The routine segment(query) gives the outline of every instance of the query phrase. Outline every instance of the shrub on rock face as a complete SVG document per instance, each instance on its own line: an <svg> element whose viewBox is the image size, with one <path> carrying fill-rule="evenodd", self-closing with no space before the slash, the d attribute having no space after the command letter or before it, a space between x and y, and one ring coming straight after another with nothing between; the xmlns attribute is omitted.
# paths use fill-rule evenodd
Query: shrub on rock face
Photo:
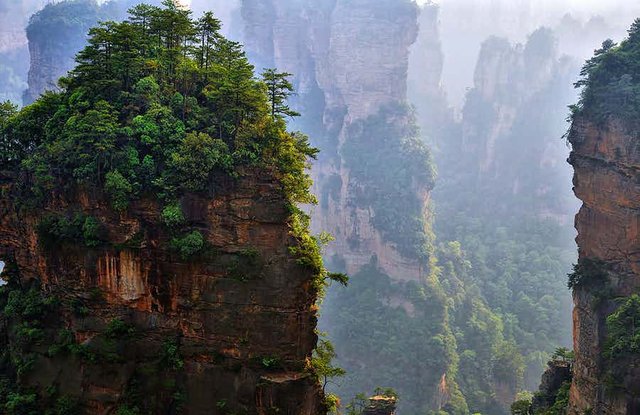
<svg viewBox="0 0 640 415"><path fill-rule="evenodd" d="M115 170L106 174L105 181L105 192L110 196L112 205L115 210L120 212L125 211L128 207L132 191L132 187L129 181L117 170Z"/></svg>
<svg viewBox="0 0 640 415"><path fill-rule="evenodd" d="M606 324L608 335L604 353L607 358L612 359L623 358L632 355L638 355L640 352L640 295L632 295L612 314L607 317Z"/></svg>
<svg viewBox="0 0 640 415"><path fill-rule="evenodd" d="M568 275L568 288L572 289L583 288L594 288L606 283L608 279L608 274L604 262L597 259L585 258L573 267L573 272Z"/></svg>
<svg viewBox="0 0 640 415"><path fill-rule="evenodd" d="M174 238L171 243L172 248L180 254L181 258L185 260L190 258L194 256L202 251L205 245L205 240L202 234L198 231L194 231L182 236L184 237Z"/></svg>
<svg viewBox="0 0 640 415"><path fill-rule="evenodd" d="M164 208L162 212L162 219L165 225L170 228L175 228L180 226L184 224L185 218L181 208L179 204L175 203Z"/></svg>

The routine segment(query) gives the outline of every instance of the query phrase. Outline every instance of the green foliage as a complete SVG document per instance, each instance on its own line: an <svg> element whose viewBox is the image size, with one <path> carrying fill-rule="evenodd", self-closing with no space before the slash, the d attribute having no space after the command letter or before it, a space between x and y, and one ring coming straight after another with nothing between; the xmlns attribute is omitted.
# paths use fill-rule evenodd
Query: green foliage
<svg viewBox="0 0 640 415"><path fill-rule="evenodd" d="M130 182L117 170L106 173L105 180L105 191L110 197L112 206L116 211L121 212L125 211L129 205L131 195L133 188Z"/></svg>
<svg viewBox="0 0 640 415"><path fill-rule="evenodd" d="M293 110L287 105L287 100L294 90L293 86L288 79L293 75L289 73L280 73L273 69L266 69L262 75L263 80L267 88L272 117L293 117L301 115Z"/></svg>
<svg viewBox="0 0 640 415"><path fill-rule="evenodd" d="M6 398L6 402L4 406L7 415L36 415L40 412L37 406L37 396L33 393L23 394L15 392L10 392Z"/></svg>
<svg viewBox="0 0 640 415"><path fill-rule="evenodd" d="M18 107L13 104L10 101L0 102L0 133L3 137L0 141L0 160L4 163L10 162L16 155L12 155L11 142L8 136L7 128L10 118L17 113Z"/></svg>
<svg viewBox="0 0 640 415"><path fill-rule="evenodd" d="M640 296L634 294L623 302L615 312L608 316L606 321L607 333L607 338L604 351L604 356L609 359L615 360L640 353Z"/></svg>
<svg viewBox="0 0 640 415"><path fill-rule="evenodd" d="M532 415L532 410L531 406L532 404L531 399L522 399L514 402L511 406L511 415Z"/></svg>
<svg viewBox="0 0 640 415"><path fill-rule="evenodd" d="M265 356L260 359L260 362L263 368L271 370L279 368L281 365L280 359L277 357L269 356Z"/></svg>
<svg viewBox="0 0 640 415"><path fill-rule="evenodd" d="M41 320L47 313L55 308L56 302L54 298L46 298L37 286L33 286L27 290L14 289L8 292L7 302L4 308L4 314L8 317L17 317L26 321L35 322Z"/></svg>
<svg viewBox="0 0 640 415"><path fill-rule="evenodd" d="M137 408L133 407L133 408L126 405L120 405L115 413L117 415L140 415L140 411Z"/></svg>
<svg viewBox="0 0 640 415"><path fill-rule="evenodd" d="M85 220L81 214L75 214L71 216L52 214L48 214L41 219L37 226L37 231L40 244L46 247L49 247L59 242L77 242L83 239L82 229Z"/></svg>
<svg viewBox="0 0 640 415"><path fill-rule="evenodd" d="M561 347L556 349L552 356L552 360L561 360L567 362L573 362L575 358L575 356L574 351L568 349L563 347Z"/></svg>
<svg viewBox="0 0 640 415"><path fill-rule="evenodd" d="M578 264L574 265L572 273L568 274L568 289L578 289L582 288L589 289L602 289L604 285L608 282L608 272L605 263L598 259L586 258L582 258Z"/></svg>
<svg viewBox="0 0 640 415"><path fill-rule="evenodd" d="M434 391L444 372L453 394L457 391L456 354L456 340L450 328L445 294L438 278L434 275L428 277L424 283L409 282L401 283L394 281L378 268L375 257L371 262L350 278L350 288L330 292L323 307L323 320L332 341L340 352L334 365L345 369L346 373L337 388L342 396L354 396L362 389L373 390L376 386L394 379L394 386L402 396L404 408L410 411L418 411L431 406L433 395L424 391ZM389 305L390 299L407 299L393 306Z"/></svg>
<svg viewBox="0 0 640 415"><path fill-rule="evenodd" d="M314 350L311 365L313 372L318 378L322 385L324 391L326 392L327 386L333 379L345 376L345 370L333 364L333 360L336 356L335 349L331 342L325 339L320 339L317 346Z"/></svg>
<svg viewBox="0 0 640 415"><path fill-rule="evenodd" d="M178 343L174 341L168 341L163 343L160 362L163 367L168 369L179 370L184 367L184 361L180 353L180 347Z"/></svg>
<svg viewBox="0 0 640 415"><path fill-rule="evenodd" d="M573 120L578 115L583 115L599 123L604 123L613 118L621 119L629 126L635 128L640 117L640 85L634 77L640 69L640 18L630 28L628 38L618 45L610 40L604 41L600 49L596 50L594 56L585 63L580 74L580 80L575 84L576 88L582 88L581 98L578 104L572 107L572 116Z"/></svg>
<svg viewBox="0 0 640 415"><path fill-rule="evenodd" d="M63 396L56 399L56 400L52 409L45 411L45 415L79 415L82 413L77 399L72 398L68 396Z"/></svg>
<svg viewBox="0 0 640 415"><path fill-rule="evenodd" d="M94 247L105 241L105 231L101 222L97 219L91 216L87 216L81 213L67 214L48 214L44 215L38 224L36 229L38 234L39 242L44 248L50 248L62 242L71 243L76 243L81 242L90 247Z"/></svg>
<svg viewBox="0 0 640 415"><path fill-rule="evenodd" d="M129 337L135 333L135 328L129 324L120 319L112 319L108 324L105 331L105 335L109 338L116 339L123 337Z"/></svg>
<svg viewBox="0 0 640 415"><path fill-rule="evenodd" d="M193 231L181 237L175 238L172 239L171 244L172 249L179 253L182 259L185 260L189 259L202 252L205 247L205 240L202 234L198 231Z"/></svg>
<svg viewBox="0 0 640 415"><path fill-rule="evenodd" d="M100 244L103 239L104 230L101 222L95 218L90 216L87 216L82 227L82 231L84 240L86 246L90 247L94 247Z"/></svg>
<svg viewBox="0 0 640 415"><path fill-rule="evenodd" d="M181 226L185 223L185 218L180 205L178 203L174 203L165 207L162 212L162 220L166 226L172 229L177 228Z"/></svg>
<svg viewBox="0 0 640 415"><path fill-rule="evenodd" d="M349 278L345 273L339 273L331 272L327 274L327 278L332 281L338 282L340 284L345 287L348 286Z"/></svg>
<svg viewBox="0 0 640 415"><path fill-rule="evenodd" d="M400 253L410 258L418 257L426 264L432 251L432 237L427 231L423 201L418 197L419 190L430 190L434 187L435 171L428 148L417 138L418 133L413 116L407 108L398 105L385 107L379 113L364 120L354 123L350 128L347 139L341 150L343 156L352 176L361 186L355 190L355 200L363 207L371 208L373 212L373 225L380 230L385 239L396 244Z"/></svg>
<svg viewBox="0 0 640 415"><path fill-rule="evenodd" d="M368 401L367 397L364 393L360 393L356 395L346 407L346 415L359 415L363 412L367 405Z"/></svg>
<svg viewBox="0 0 640 415"><path fill-rule="evenodd" d="M172 153L171 157L170 164L176 171L175 180L182 183L187 190L194 191L202 191L210 181L210 176L215 169L227 170L231 168L232 161L227 144L223 141L219 139L214 139L205 133L189 133L184 139L178 147L176 152Z"/></svg>
<svg viewBox="0 0 640 415"><path fill-rule="evenodd" d="M566 415L569 402L569 394L571 382L564 382L558 391L554 404L547 410L535 415Z"/></svg>
<svg viewBox="0 0 640 415"><path fill-rule="evenodd" d="M385 388L377 387L374 391L374 395L377 396L388 398L393 398L398 399L399 397L398 393L392 388Z"/></svg>
<svg viewBox="0 0 640 415"><path fill-rule="evenodd" d="M217 184L216 176L238 177L243 165L269 169L282 181L286 195L292 204L314 201L309 192L310 180L305 171L309 158L317 154L303 135L287 132L283 114L292 115L285 102L292 91L286 74L270 71L263 80L257 79L240 44L226 39L220 34L220 22L209 12L197 20L191 19L191 12L166 1L161 6L139 5L130 10L129 20L119 23L107 21L90 30L87 47L76 56L77 66L60 83L60 92L47 94L18 112L10 104L3 104L0 117L0 154L12 168L29 174L28 192L24 197L27 206L41 206L55 191L70 190L79 185L90 190L103 189L116 211L124 212L143 191L165 200L175 200L181 193L207 191ZM56 8L48 7L36 19L38 25L44 24L43 16Z"/></svg>

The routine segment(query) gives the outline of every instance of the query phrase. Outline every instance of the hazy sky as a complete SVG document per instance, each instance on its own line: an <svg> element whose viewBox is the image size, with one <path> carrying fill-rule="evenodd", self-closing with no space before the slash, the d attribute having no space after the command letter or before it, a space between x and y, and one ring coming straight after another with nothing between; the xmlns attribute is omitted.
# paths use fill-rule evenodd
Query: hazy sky
<svg viewBox="0 0 640 415"><path fill-rule="evenodd" d="M458 108L462 105L466 89L472 86L474 69L481 43L492 35L504 37L515 43L525 42L529 34L543 25L557 30L561 38L560 50L564 53L569 53L580 59L585 59L607 38L621 40L627 29L636 17L640 17L640 0L449 0L436 0L441 7L440 21L443 47L445 54L444 83L451 102ZM583 33L574 33L580 41L577 45L575 39L569 40L576 28L561 25L562 18L568 14L582 25L596 16L603 18L606 25L598 30L589 30L589 35L580 40ZM416 0L424 4L430 0Z"/></svg>

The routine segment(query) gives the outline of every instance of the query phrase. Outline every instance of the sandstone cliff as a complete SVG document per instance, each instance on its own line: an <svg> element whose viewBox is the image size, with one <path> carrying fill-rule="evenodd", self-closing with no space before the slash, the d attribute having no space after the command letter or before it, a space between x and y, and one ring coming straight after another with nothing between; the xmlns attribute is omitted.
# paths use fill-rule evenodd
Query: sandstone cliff
<svg viewBox="0 0 640 415"><path fill-rule="evenodd" d="M159 221L161 208L155 200L142 198L125 213L116 215L100 193L81 191L55 195L42 210L32 211L19 204L19 180L10 174L1 175L0 259L8 263L3 276L10 281L0 294L4 319L0 320L0 370L11 383L47 402L50 409L63 402L76 402L89 414L111 414L136 407L143 413L227 414L231 413L264 414L278 413L315 415L323 412L321 388L306 369L316 341L315 291L312 272L299 264L288 248L296 243L286 222L289 215L281 185L268 171L245 170L237 182L221 177L210 195L185 195L180 201L188 223L206 236L208 251L194 260L186 261L169 249L169 236ZM90 248L72 243L44 244L37 224L48 215L72 215L88 214L102 222L104 243ZM21 331L25 326L44 330L36 338ZM30 305L40 311L25 310Z"/></svg>
<svg viewBox="0 0 640 415"><path fill-rule="evenodd" d="M484 198L501 201L496 205L491 203L490 210L500 209L505 213L513 207L510 202L518 199L527 201L516 208L535 214L548 217L568 223L575 208L570 193L561 187L570 181L570 170L563 162L567 150L560 138L564 127L564 120L561 114L554 115L548 108L561 108L568 105L576 96L571 88L573 75L577 70L577 65L572 59L558 56L556 35L548 29L539 29L530 36L525 45L514 45L502 38L491 38L483 44L475 71L474 87L469 91L463 113L461 140L460 147L462 163L471 164L472 174L471 178L482 191ZM536 195L528 199L524 195Z"/></svg>
<svg viewBox="0 0 640 415"><path fill-rule="evenodd" d="M571 388L569 414L583 414L586 410L596 414L627 414L638 413L639 401L637 358L631 357L613 363L604 357L608 337L606 320L625 298L640 291L638 244L638 216L637 211L639 200L637 181L640 157L637 146L637 136L618 120L613 120L604 125L599 125L583 116L574 120L569 139L573 146L570 161L575 170L574 183L576 196L584 202L576 218L577 240L581 261L596 259L603 262L600 267L607 269L604 285L595 287L579 286L574 289L575 307L573 317L574 350L576 357L574 369L574 380Z"/></svg>
<svg viewBox="0 0 640 415"><path fill-rule="evenodd" d="M313 170L314 190L321 202L312 210L312 227L316 232L327 231L336 238L326 249L325 258L332 269L349 272L352 285L342 294L330 292L323 306L323 324L338 351L338 361L348 372L347 378L337 390L346 401L359 392L381 386L394 386L402 397L399 406L410 411L440 409L451 401L442 398L438 388L441 377L451 369L453 340L449 330L444 294L433 268L430 202L433 174L427 151L417 138L413 115L406 110L409 49L417 38L419 9L412 1L328 0L312 2L261 0L245 0L242 8L245 30L243 41L257 66L273 66L293 74L297 94L294 105L305 116L296 123L323 150ZM459 397L453 375L444 395ZM371 339L371 333L379 330L396 333Z"/></svg>
<svg viewBox="0 0 640 415"><path fill-rule="evenodd" d="M406 101L409 48L417 36L417 9L399 0L398 5L386 7L370 1L349 2L345 1L330 2L326 1L314 6L293 2L257 2L246 1L242 12L246 21L245 43L257 61L294 73L300 107L315 105L309 109L313 114L302 121L304 128L314 115L322 121L320 134L310 136L321 144L326 157L335 156L317 164L314 169L315 193L321 197L320 205L326 208L314 211L312 223L315 229L332 233L337 240L328 248L327 257L337 254L344 257L349 273L355 273L376 254L383 269L402 279L419 280L420 268L415 259L401 257L392 245L387 245L379 233L371 224L372 212L357 208L349 189L358 186L350 177L349 166L345 166L337 154L342 144L349 139L348 127L358 121L377 114L387 104ZM329 181L338 182L338 176L340 183L331 197L323 190ZM423 205L427 206L429 189L420 189ZM360 247L349 246L348 240L356 235ZM394 13L394 7L403 8L403 13ZM318 102L309 102L319 95Z"/></svg>

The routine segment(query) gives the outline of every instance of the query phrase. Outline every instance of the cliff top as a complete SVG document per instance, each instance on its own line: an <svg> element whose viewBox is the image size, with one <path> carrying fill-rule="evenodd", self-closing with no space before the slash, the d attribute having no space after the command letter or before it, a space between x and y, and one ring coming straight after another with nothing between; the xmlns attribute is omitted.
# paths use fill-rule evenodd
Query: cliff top
<svg viewBox="0 0 640 415"><path fill-rule="evenodd" d="M640 92L638 80L635 75L640 71L640 19L637 19L629 30L629 37L618 45L609 39L605 41L600 49L596 50L594 56L586 62L581 71L581 79L574 85L578 88L583 88L579 103L571 107L574 121L578 116L586 116L592 121L602 125L612 118L617 118L624 122L627 127L636 128L640 114Z"/></svg>

